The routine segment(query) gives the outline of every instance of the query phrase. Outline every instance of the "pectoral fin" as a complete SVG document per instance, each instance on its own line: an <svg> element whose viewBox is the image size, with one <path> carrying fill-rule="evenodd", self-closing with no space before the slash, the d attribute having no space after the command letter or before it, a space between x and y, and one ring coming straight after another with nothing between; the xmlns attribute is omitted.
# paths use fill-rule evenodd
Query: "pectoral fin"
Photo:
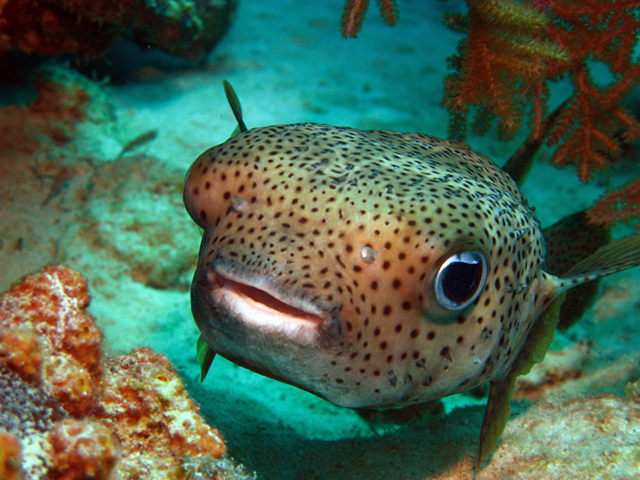
<svg viewBox="0 0 640 480"><path fill-rule="evenodd" d="M564 276L571 268L592 255L600 248L611 242L611 233L609 228L589 223L585 211L581 211L563 218L543 231L547 246L547 250L545 271L557 276ZM564 331L576 323L593 304L597 298L600 291L600 282L596 280L579 286L569 291L560 311L560 318L558 329Z"/></svg>
<svg viewBox="0 0 640 480"><path fill-rule="evenodd" d="M555 330L559 320L559 312L565 297L565 293L555 300L534 326L528 337L524 347L516 359L507 375L501 379L490 382L490 392L481 430L479 451L475 469L480 469L484 460L490 456L495 449L503 432L511 413L510 401L514 393L515 383L518 376L527 374L536 363L540 363L544 358L553 340Z"/></svg>
<svg viewBox="0 0 640 480"><path fill-rule="evenodd" d="M197 342L197 360L200 365L201 369L201 382L204 380L216 355L214 351L209 347L202 335L200 335Z"/></svg>

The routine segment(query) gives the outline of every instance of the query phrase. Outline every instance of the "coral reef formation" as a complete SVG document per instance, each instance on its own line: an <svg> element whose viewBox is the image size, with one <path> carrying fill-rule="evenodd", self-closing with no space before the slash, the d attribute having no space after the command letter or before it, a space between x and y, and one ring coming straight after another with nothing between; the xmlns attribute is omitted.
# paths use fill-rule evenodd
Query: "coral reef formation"
<svg viewBox="0 0 640 480"><path fill-rule="evenodd" d="M120 36L128 36L146 48L151 44L172 54L191 59L201 60L221 38L228 26L236 4L236 0L187 0L183 1L169 0L129 0L89 2L80 0L62 1L26 0L2 0L0 4L0 52L15 51L52 56L67 54L88 58L98 57Z"/></svg>
<svg viewBox="0 0 640 480"><path fill-rule="evenodd" d="M531 113L531 128L534 135L538 132L546 112L550 84L564 78L569 78L575 90L549 135L548 145L558 145L551 160L558 165L577 164L580 178L586 182L596 169L607 165L610 158L621 154L621 141L627 142L640 137L640 123L620 104L624 97L640 80L640 65L632 60L640 26L637 1L576 2L563 0L544 0L531 6L509 0L494 2L483 0L468 0L469 10L467 16L448 16L448 24L469 34L459 45L458 54L451 58L451 66L455 71L446 79L444 104L454 119L451 132L454 137L463 137L468 109L473 106L478 108L475 124L476 130L483 131L495 120L503 137L511 137L520 127L525 113ZM608 66L613 78L605 87L599 86L593 78L593 60Z"/></svg>
<svg viewBox="0 0 640 480"><path fill-rule="evenodd" d="M101 348L102 336L92 318L86 311L90 298L85 277L61 265L45 268L13 288L0 300L0 390L3 400L0 411L0 471L2 478L63 479L110 478L117 474L121 479L158 478L209 478L213 479L244 478L242 470L224 457L226 447L219 432L205 423L186 391L183 382L165 357L144 347L128 354L104 359Z"/></svg>

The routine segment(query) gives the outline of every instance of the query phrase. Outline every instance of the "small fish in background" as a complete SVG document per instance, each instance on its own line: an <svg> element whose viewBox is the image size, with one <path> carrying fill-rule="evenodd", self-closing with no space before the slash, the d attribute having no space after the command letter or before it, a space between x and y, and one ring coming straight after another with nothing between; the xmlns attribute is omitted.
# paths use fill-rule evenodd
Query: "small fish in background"
<svg viewBox="0 0 640 480"><path fill-rule="evenodd" d="M239 127L228 141L204 152L191 167L183 189L187 211L204 232L191 292L193 313L201 333L197 351L204 377L216 353L258 373L297 386L341 406L356 408L392 408L430 402L490 382L491 386L482 430L476 468L493 452L508 419L515 379L543 359L562 314L560 308L570 289L640 264L640 236L609 242L609 237L587 223L579 213L550 230L557 239L576 238L569 258L567 249L553 248L555 258L547 258L547 239L534 213L519 189L545 136L528 139L502 170L487 157L471 150L465 143L416 134L362 130L309 123L246 129L235 92L225 81L225 89ZM554 265L558 277L544 270L545 260ZM547 127L562 106L548 119ZM565 327L578 318L568 318Z"/></svg>
<svg viewBox="0 0 640 480"><path fill-rule="evenodd" d="M120 153L117 158L122 158L126 156L130 155L137 149L143 145L148 143L156 139L158 135L158 130L153 129L139 135L127 143L122 149Z"/></svg>

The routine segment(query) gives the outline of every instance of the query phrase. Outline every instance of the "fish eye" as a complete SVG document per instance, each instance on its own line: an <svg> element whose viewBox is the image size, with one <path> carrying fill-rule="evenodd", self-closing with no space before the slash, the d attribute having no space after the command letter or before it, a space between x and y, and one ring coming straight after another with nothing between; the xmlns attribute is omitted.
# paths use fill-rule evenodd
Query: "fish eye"
<svg viewBox="0 0 640 480"><path fill-rule="evenodd" d="M488 268L486 260L482 253L475 251L457 252L447 259L440 268L435 278L435 291L438 302L447 309L457 311L465 308L475 301L485 284Z"/></svg>

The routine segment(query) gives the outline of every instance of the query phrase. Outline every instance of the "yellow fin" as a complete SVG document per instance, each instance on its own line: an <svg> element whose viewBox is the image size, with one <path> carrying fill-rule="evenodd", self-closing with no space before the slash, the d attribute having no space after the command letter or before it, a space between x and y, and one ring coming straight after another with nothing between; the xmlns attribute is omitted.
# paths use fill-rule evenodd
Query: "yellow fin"
<svg viewBox="0 0 640 480"><path fill-rule="evenodd" d="M232 86L227 80L223 80L223 85L228 102L237 121L237 126L231 136L232 137L238 133L242 133L248 130L244 122L242 115L242 111L240 102Z"/></svg>
<svg viewBox="0 0 640 480"><path fill-rule="evenodd" d="M209 347L202 335L200 335L197 342L197 360L200 365L201 369L201 382L204 380L216 355L214 351Z"/></svg>
<svg viewBox="0 0 640 480"><path fill-rule="evenodd" d="M527 339L525 345L513 364L510 371L504 378L490 382L491 387L480 435L480 445L476 465L477 471L481 468L483 461L493 453L497 445L511 414L510 401L513 396L517 376L526 375L536 363L540 363L544 358L553 340L555 330L558 324L560 307L564 301L565 293L557 298L535 324Z"/></svg>

